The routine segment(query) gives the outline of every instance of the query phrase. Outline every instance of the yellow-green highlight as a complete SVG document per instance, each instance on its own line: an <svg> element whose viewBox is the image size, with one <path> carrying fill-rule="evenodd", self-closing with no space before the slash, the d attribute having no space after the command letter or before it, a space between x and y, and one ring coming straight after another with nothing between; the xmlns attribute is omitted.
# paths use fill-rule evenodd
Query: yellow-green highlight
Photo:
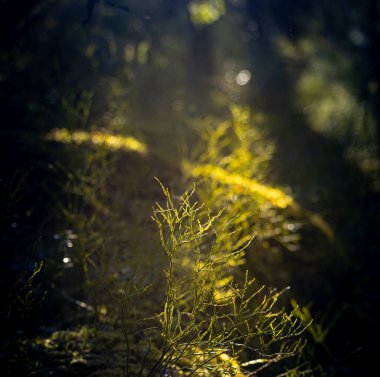
<svg viewBox="0 0 380 377"><path fill-rule="evenodd" d="M220 167L210 164L205 165L198 165L194 166L190 165L184 166L194 178L202 177L206 177L222 184L228 185L233 188L238 192L243 192L246 194L250 194L268 202L273 206L284 209L287 208L291 209L293 213L307 217L311 224L317 227L330 240L334 239L334 232L328 223L319 215L311 212L303 208L290 196L283 192L281 189L272 187L262 184L255 180L243 177L238 174L231 173Z"/></svg>
<svg viewBox="0 0 380 377"><path fill-rule="evenodd" d="M67 129L53 129L47 136L48 139L64 143L73 143L78 144L89 143L106 147L112 150L117 150L122 149L139 153L143 155L147 154L147 146L132 136L126 136L114 135L98 131L93 131L89 132L83 131L74 131L72 132Z"/></svg>
<svg viewBox="0 0 380 377"><path fill-rule="evenodd" d="M248 193L256 195L271 203L273 205L280 208L285 208L293 204L294 202L293 198L289 196L279 189L267 186L260 183L255 180L242 177L242 175L230 173L222 168L212 165L200 165L192 167L191 174L195 177L205 176L210 178L223 184L229 185L234 187L238 190L243 190Z"/></svg>
<svg viewBox="0 0 380 377"><path fill-rule="evenodd" d="M224 0L197 0L190 2L189 7L189 11L192 22L196 25L208 25L214 23L226 12Z"/></svg>

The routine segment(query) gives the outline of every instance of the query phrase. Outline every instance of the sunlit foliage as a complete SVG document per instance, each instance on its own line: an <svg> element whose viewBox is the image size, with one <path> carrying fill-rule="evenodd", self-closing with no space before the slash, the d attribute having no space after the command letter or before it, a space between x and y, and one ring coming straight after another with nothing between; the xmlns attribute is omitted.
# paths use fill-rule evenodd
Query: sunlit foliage
<svg viewBox="0 0 380 377"><path fill-rule="evenodd" d="M73 144L91 143L95 145L100 145L112 150L122 149L128 151L133 151L142 154L147 154L147 149L146 145L135 138L131 136L126 136L114 135L99 131L86 132L84 131L75 131L71 132L66 129L53 129L47 136L48 139L58 142L65 143L75 143Z"/></svg>
<svg viewBox="0 0 380 377"><path fill-rule="evenodd" d="M233 192L246 192L258 197L259 200L267 201L276 207L285 208L293 204L294 200L289 196L279 189L261 184L252 179L250 180L239 175L227 172L218 166L210 165L201 165L193 168L191 172L194 177L206 177L226 185L231 186Z"/></svg>
<svg viewBox="0 0 380 377"><path fill-rule="evenodd" d="M238 248L251 237L255 236L253 247L273 248L280 245L286 249L293 251L298 249L300 238L299 230L302 224L309 223L313 224L331 240L333 236L333 231L320 215L312 213L301 207L293 197L283 189L268 184L268 174L269 162L274 151L274 146L260 133L260 116L252 116L248 110L236 106L231 108L232 118L231 122L221 122L209 120L200 121L197 127L203 138L204 144L200 147L201 151L192 162L184 162L184 169L187 175L199 179L200 185L199 194L204 201L212 208L225 210L222 215L233 219L229 226L236 232L227 240L229 251Z"/></svg>
<svg viewBox="0 0 380 377"><path fill-rule="evenodd" d="M211 24L217 21L225 12L225 7L224 0L192 0L189 4L189 10L192 22L196 25L206 25Z"/></svg>
<svg viewBox="0 0 380 377"><path fill-rule="evenodd" d="M187 192L178 198L178 204L175 203L167 188L161 185L165 198L165 205L156 204L152 218L157 226L163 250L167 258L167 266L165 272L165 293L161 311L157 314L142 321L147 323L148 328L140 330L149 341L141 357L139 373L133 372L138 376L150 376L167 373L188 376L247 376L260 371L272 364L297 355L303 351L304 345L301 335L307 326L295 316L296 308L288 313L277 304L283 291L265 292L265 287L257 287L254 279L249 278L248 271L240 281L235 282L225 276L230 268L228 261L236 259L249 243L234 252L225 252L223 240L230 236L227 230L219 225L220 214L212 215L205 206L199 205L194 196L194 190ZM136 318L125 316L132 313L134 303L129 301L123 312L123 327L128 349L128 360L136 352L130 343L136 324L141 327L141 320L136 322ZM238 359L249 357L253 359L242 363ZM182 262L183 258L189 258L185 266Z"/></svg>

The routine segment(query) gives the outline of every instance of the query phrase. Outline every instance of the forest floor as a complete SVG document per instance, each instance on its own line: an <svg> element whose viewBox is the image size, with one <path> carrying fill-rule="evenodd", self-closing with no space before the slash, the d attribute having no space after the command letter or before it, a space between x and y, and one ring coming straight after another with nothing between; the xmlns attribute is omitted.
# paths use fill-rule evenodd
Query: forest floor
<svg viewBox="0 0 380 377"><path fill-rule="evenodd" d="M3 314L4 335L1 354L1 370L3 376L125 376L126 344L120 326L119 300L127 280L131 277L138 283L156 286L144 300L148 311L156 311L162 298L162 281L165 262L158 250L160 246L155 227L150 218L155 203L163 200L161 188L153 178L157 177L178 196L188 187L189 178L184 176L180 151L183 145L176 145L177 136L169 132L163 135L156 131L139 134L148 146L148 153L98 147L92 143L62 143L45 139L46 135L35 137L8 134L1 142L16 147L14 160L7 167L8 178L1 181L3 193L9 200L1 221L3 229L2 243L5 251L2 284L6 293ZM257 273L262 283L281 286L291 285L296 299L306 304L312 302L316 312L327 313L331 323L339 316L338 324L333 327L330 348L343 344L342 348L322 357L334 362L336 370L348 376L365 360L358 349L365 346L366 358L374 352L371 334L350 325L352 320L363 321L372 328L374 319L371 314L378 303L374 280L379 258L375 255L378 245L378 193L373 187L373 181L343 160L341 146L303 128L273 127L280 121L274 116L270 123L270 138L275 141L276 149L271 165L273 182L284 187L290 187L296 200L309 211L320 212L333 229L335 240L331 243L306 224L302 229L300 250L293 252L277 247L269 254L258 247L253 261L248 258L248 267ZM341 341L348 327L352 328L346 342ZM35 275L36 267L41 259L45 263ZM25 173L26 161L32 161L31 169ZM331 302L333 314L326 312ZM136 338L134 347L138 348L140 339Z"/></svg>

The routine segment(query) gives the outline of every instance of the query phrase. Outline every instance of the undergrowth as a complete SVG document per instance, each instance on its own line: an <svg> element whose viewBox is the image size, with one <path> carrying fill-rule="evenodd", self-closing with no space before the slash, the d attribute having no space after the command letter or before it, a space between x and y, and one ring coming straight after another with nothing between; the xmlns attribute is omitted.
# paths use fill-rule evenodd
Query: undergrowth
<svg viewBox="0 0 380 377"><path fill-rule="evenodd" d="M140 376L252 376L273 364L301 354L305 345L302 335L308 325L303 323L297 315L298 307L287 312L278 303L284 291L269 290L256 284L247 272L241 276L233 277L231 266L249 244L251 240L234 252L223 250L225 239L233 235L219 222L222 212L212 215L207 207L196 202L194 189L174 200L168 189L161 184L166 204L156 204L152 218L158 229L162 248L167 258L164 276L165 284L160 310L148 317L138 319L135 304L136 298L157 287L146 287L142 292L131 284L125 299L120 301L122 310L121 320L128 351L127 375ZM135 347L132 340L141 339L142 348ZM140 355L136 356L136 349L140 349Z"/></svg>
<svg viewBox="0 0 380 377"><path fill-rule="evenodd" d="M256 248L268 248L276 242L289 250L297 250L302 215L309 216L287 192L266 183L266 171L273 150L250 125L250 116L244 109L232 108L232 123L225 122L207 130L206 147L197 158L197 163L185 163L185 170L191 178L202 178L201 183L179 196L175 196L158 180L165 203L157 202L153 209L152 223L147 224L145 207L135 206L137 214L130 210L135 205L127 186L136 176L121 175L115 170L115 158L104 149L86 151L84 163L73 172L57 163L55 169L58 188L44 186L54 199L59 227L48 244L51 249L44 266L46 276L50 276L49 289L60 293L61 299L90 315L81 317L81 321L93 321L93 327L112 333L115 322L121 325L124 344L119 352L123 353L122 362L126 377L187 376L250 376L259 375L300 376L313 374L303 356L306 349L306 335L316 330L325 337L324 330L313 323L311 313L294 302L286 307L286 289L269 289L243 269L247 251ZM51 334L42 334L38 342L29 342L29 347L46 347L45 355L50 355ZM83 368L91 364L87 360L97 348L90 346L91 350L75 351ZM57 344L72 330L64 329L54 326ZM125 199L121 202L120 183L126 186ZM97 342L97 333L95 329L88 342ZM151 199L157 194L155 190L146 189ZM128 217L123 213L121 203L129 209ZM322 220L320 228L324 233L328 233Z"/></svg>
<svg viewBox="0 0 380 377"><path fill-rule="evenodd" d="M332 242L334 238L334 231L321 215L311 212L297 202L289 188L281 188L270 181L270 162L275 151L275 147L265 134L264 129L265 119L259 114L252 114L248 109L238 106L231 106L231 120L220 120L210 117L195 122L195 127L201 139L199 146L183 164L183 170L189 181L196 180L198 185L197 191L200 198L214 211L224 210L219 221L224 223L233 234L224 240L224 248L230 251L237 250L254 236L256 241L251 244L249 253L242 253L239 264L244 264L249 258L255 273L260 272L271 282L279 282L279 275L273 276L273 263L280 259L281 252L292 253L301 249L303 229L308 229L323 242ZM266 259L260 263L258 252ZM280 279L286 282L286 276Z"/></svg>

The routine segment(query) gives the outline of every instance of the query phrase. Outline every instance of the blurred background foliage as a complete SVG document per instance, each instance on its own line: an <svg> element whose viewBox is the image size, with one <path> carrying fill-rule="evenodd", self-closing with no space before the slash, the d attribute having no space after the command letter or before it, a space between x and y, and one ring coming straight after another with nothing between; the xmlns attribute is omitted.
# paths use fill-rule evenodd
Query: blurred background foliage
<svg viewBox="0 0 380 377"><path fill-rule="evenodd" d="M140 289L150 284L154 287L134 309L139 313L153 313L163 300L160 284L165 261L159 251L159 241L150 217L155 202L162 200L162 192L152 177L156 176L178 196L196 181L198 199L215 212L223 210L219 221L231 233L221 248L233 253L252 238L252 242L229 267L235 275L247 267L261 283L281 289L291 285L291 295L301 306L297 313L306 322L314 315L307 358L316 376L355 376L368 374L376 361L379 300L377 285L379 239L380 51L379 1L247 0L1 0L0 5L0 116L1 265L2 309L1 369L4 375L96 375L120 375L125 355L118 359L104 349L124 350L122 337L113 328L121 302L128 301L131 282ZM95 334L89 327L100 321L101 329ZM282 372L274 368L268 375Z"/></svg>

